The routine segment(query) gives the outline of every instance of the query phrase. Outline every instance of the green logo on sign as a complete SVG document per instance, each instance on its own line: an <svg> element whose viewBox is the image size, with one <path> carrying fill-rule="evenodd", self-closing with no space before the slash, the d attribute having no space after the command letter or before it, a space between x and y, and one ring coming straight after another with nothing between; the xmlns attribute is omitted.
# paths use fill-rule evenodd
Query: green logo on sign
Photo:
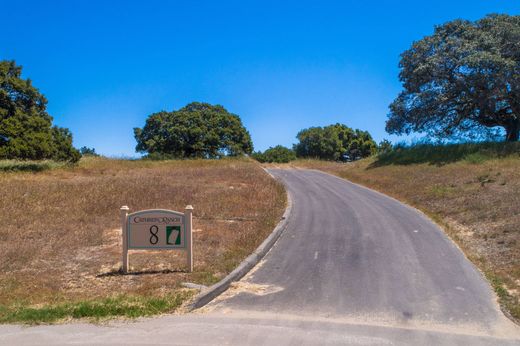
<svg viewBox="0 0 520 346"><path fill-rule="evenodd" d="M169 245L181 245L181 226L166 226L166 243Z"/></svg>

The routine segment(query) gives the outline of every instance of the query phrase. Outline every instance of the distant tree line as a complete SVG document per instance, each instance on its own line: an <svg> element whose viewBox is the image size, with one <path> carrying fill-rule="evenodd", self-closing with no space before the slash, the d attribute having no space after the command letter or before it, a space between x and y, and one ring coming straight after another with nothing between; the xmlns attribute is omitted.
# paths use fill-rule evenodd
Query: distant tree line
<svg viewBox="0 0 520 346"><path fill-rule="evenodd" d="M242 124L239 116L228 112L223 106L205 103L193 102L178 110L170 112L164 111L152 114L148 117L143 128L135 128L134 133L137 143L136 150L153 159L200 158L217 158L247 154L261 162L289 162L297 157L339 161L352 161L372 155L376 150L377 146L368 132L359 130L354 130L342 124L337 124L324 127L314 127L300 131L297 136L300 142L291 149L280 146L272 147L263 152L253 152L253 145L249 133Z"/></svg>
<svg viewBox="0 0 520 346"><path fill-rule="evenodd" d="M300 131L297 136L299 143L291 149L280 146L270 148L264 152L253 153L253 145L249 134L238 115L230 113L222 106L205 103L193 102L178 110L160 112L149 115L143 128L135 128L134 133L137 143L136 150L150 158L161 159L194 158L220 158L226 156L250 155L262 162L289 162L297 157L341 161L352 161L374 154L376 145L367 131L354 130L342 124L337 124L324 127L313 127ZM76 162L83 156L98 156L94 148L84 146L78 150L72 146L72 135L69 130L52 125L52 118L46 111L47 100L32 84L30 79L22 79L21 74L22 68L13 61L0 61L0 159L49 160Z"/></svg>
<svg viewBox="0 0 520 346"><path fill-rule="evenodd" d="M455 20L436 27L433 34L413 43L401 56L399 78L404 88L392 103L386 124L386 131L391 134L426 133L429 137L443 140L456 138L489 139L498 129L507 141L518 141L520 132L520 36L520 16L500 15L493 14L476 21ZM353 161L372 155L376 152L390 151L392 146L388 141L382 141L378 147L369 133L340 124L303 129L297 135L298 143L291 148L279 146L269 148L264 152L254 152L251 137L238 115L228 112L223 106L194 102L178 110L153 113L147 119L143 128L135 128L136 150L149 158L220 158L226 156L251 155L261 162L287 162L297 158L315 158L342 162ZM97 155L93 148L84 147L78 150L73 147L70 130L52 124L53 119L47 111L47 99L32 84L31 80L21 78L22 68L13 61L0 61L0 159L45 160L77 162L82 155Z"/></svg>
<svg viewBox="0 0 520 346"><path fill-rule="evenodd" d="M254 159L262 163L287 163L291 161L296 160L296 155L294 151L281 145L277 145L277 146L269 148L263 152L259 151L253 153L252 156Z"/></svg>
<svg viewBox="0 0 520 346"><path fill-rule="evenodd" d="M343 162L353 161L373 155L377 152L378 146L369 133L358 129L354 130L345 125L337 123L337 124L321 127L313 127L301 130L297 135L298 143L294 145L293 150L279 145L273 148L268 149L264 152L255 152L252 157L261 162L267 162L282 163L291 161L297 158L310 158L324 160Z"/></svg>

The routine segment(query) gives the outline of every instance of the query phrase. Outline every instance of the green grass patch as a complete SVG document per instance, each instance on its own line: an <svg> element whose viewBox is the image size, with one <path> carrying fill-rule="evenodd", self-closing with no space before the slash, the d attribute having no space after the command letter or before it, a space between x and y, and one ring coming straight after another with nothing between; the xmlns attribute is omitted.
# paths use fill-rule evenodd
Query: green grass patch
<svg viewBox="0 0 520 346"><path fill-rule="evenodd" d="M247 257L249 253L245 248L238 246L234 245L225 251L220 259L220 264L222 269L226 272L230 272L236 268L240 264L241 260Z"/></svg>
<svg viewBox="0 0 520 346"><path fill-rule="evenodd" d="M396 146L390 151L378 155L372 166L375 167L389 165L405 165L427 163L438 165L446 164L464 160L469 163L478 164L490 159L511 156L520 156L520 142L481 142L479 143L467 143L438 145L432 144L421 144L410 146Z"/></svg>
<svg viewBox="0 0 520 346"><path fill-rule="evenodd" d="M489 159L490 159L490 156L486 155L485 154L480 152L476 152L476 153L469 154L464 157L464 161L471 164L480 164Z"/></svg>
<svg viewBox="0 0 520 346"><path fill-rule="evenodd" d="M8 307L0 305L0 323L23 323L30 324L51 323L69 319L77 319L86 318L95 321L117 317L121 317L134 318L172 312L193 295L193 293L188 291L183 291L177 293L159 297L125 296L119 296L97 300L82 301L73 303L66 303L51 305L40 307L34 307L22 305Z"/></svg>
<svg viewBox="0 0 520 346"><path fill-rule="evenodd" d="M218 282L220 279L219 277L215 276L215 274L209 271L202 271L200 272L196 272L192 273L192 281L195 283L203 285L210 286Z"/></svg>
<svg viewBox="0 0 520 346"><path fill-rule="evenodd" d="M512 295L508 292L502 279L499 277L487 271L485 274L495 291L499 299L500 304L510 313L512 317L516 319L520 319L520 299Z"/></svg>
<svg viewBox="0 0 520 346"><path fill-rule="evenodd" d="M47 160L39 161L31 161L9 160L0 160L0 172L39 172L47 170L52 169L63 167L68 164L64 162L59 162Z"/></svg>
<svg viewBox="0 0 520 346"><path fill-rule="evenodd" d="M434 197L440 198L447 197L451 195L455 192L455 188L448 186L439 185L435 185L429 188L429 194L433 196Z"/></svg>

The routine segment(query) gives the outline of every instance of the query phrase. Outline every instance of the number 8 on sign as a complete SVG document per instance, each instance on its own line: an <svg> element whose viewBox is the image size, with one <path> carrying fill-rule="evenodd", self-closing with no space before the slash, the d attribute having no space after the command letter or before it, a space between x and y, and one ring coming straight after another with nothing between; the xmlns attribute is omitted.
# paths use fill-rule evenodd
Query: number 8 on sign
<svg viewBox="0 0 520 346"><path fill-rule="evenodd" d="M179 226L167 226L166 229L166 243L169 245L180 245L181 243L181 227Z"/></svg>
<svg viewBox="0 0 520 346"><path fill-rule="evenodd" d="M158 226L154 225L150 227L150 238L149 240L152 245L153 245L157 244L159 240L158 235L158 230L159 232Z"/></svg>

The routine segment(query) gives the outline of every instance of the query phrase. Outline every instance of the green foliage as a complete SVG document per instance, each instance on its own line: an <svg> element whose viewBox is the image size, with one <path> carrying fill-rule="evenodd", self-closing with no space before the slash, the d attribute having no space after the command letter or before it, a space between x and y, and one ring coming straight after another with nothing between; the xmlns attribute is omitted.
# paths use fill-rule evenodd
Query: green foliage
<svg viewBox="0 0 520 346"><path fill-rule="evenodd" d="M484 273L490 282L496 293L499 299L501 306L505 307L514 318L520 319L520 299L516 296L514 296L508 292L502 279L496 275L488 271Z"/></svg>
<svg viewBox="0 0 520 346"><path fill-rule="evenodd" d="M67 129L52 126L52 118L46 111L47 100L32 84L30 79L21 79L21 67L16 65L14 61L0 61L0 159L42 160L47 159L62 161L77 162L81 156L77 150L72 147L72 136Z"/></svg>
<svg viewBox="0 0 520 346"><path fill-rule="evenodd" d="M142 157L143 160L160 161L169 160L173 160L178 159L178 157L172 154L165 153L153 152Z"/></svg>
<svg viewBox="0 0 520 346"><path fill-rule="evenodd" d="M68 129L54 126L51 130L54 146L54 152L52 158L58 161L67 161L76 162L80 160L81 156L80 152L72 146L72 135Z"/></svg>
<svg viewBox="0 0 520 346"><path fill-rule="evenodd" d="M389 140L385 139L378 144L377 151L378 154L390 152L392 149L392 144Z"/></svg>
<svg viewBox="0 0 520 346"><path fill-rule="evenodd" d="M413 43L412 47L401 55L400 68L400 76L404 89L390 106L390 113L385 127L389 133L398 134L417 132L423 132L439 138L447 138L455 136L486 136L490 129L500 127L505 130L507 141L517 141L519 137L520 123L520 28L520 16L498 15L490 15L477 21L455 20L435 28L434 34Z"/></svg>
<svg viewBox="0 0 520 346"><path fill-rule="evenodd" d="M253 146L249 133L244 127L238 115L229 113L225 108L219 105L212 105L205 103L194 102L176 111L155 113L149 116L143 129L135 127L134 132L137 143L136 150L143 153L147 153L151 156L163 156L171 158L219 158L225 156L237 156L251 153Z"/></svg>
<svg viewBox="0 0 520 346"><path fill-rule="evenodd" d="M40 307L18 306L7 307L0 305L0 323L8 323L19 322L31 324L46 323L50 323L55 322L69 318L88 318L94 320L98 320L121 316L132 318L147 316L173 311L193 294L189 292L180 292L169 296L161 297L120 296L98 300L84 301L73 303L65 303Z"/></svg>
<svg viewBox="0 0 520 346"><path fill-rule="evenodd" d="M68 163L45 160L33 161L23 160L0 160L0 171L7 172L40 172L46 170L58 168L65 166Z"/></svg>
<svg viewBox="0 0 520 346"><path fill-rule="evenodd" d="M353 161L370 156L376 152L377 146L368 131L354 130L342 124L337 124L324 127L313 127L299 131L297 138L300 142L293 147L298 157L307 158L317 158L325 160L342 161Z"/></svg>
<svg viewBox="0 0 520 346"><path fill-rule="evenodd" d="M520 155L520 142L482 142L478 143L444 144L437 145L433 144L420 144L411 146L397 145L390 151L379 154L373 166L380 166L393 164L400 165L427 163L438 165L442 165L459 161L464 160L471 163L478 164L490 159L497 158Z"/></svg>
<svg viewBox="0 0 520 346"><path fill-rule="evenodd" d="M85 146L84 146L80 148L79 151L83 156L90 156L97 157L100 155L98 154L97 154L94 148L89 148Z"/></svg>
<svg viewBox="0 0 520 346"><path fill-rule="evenodd" d="M489 159L489 156L488 156L483 153L479 152L477 152L466 155L464 158L465 161L472 164L479 164Z"/></svg>
<svg viewBox="0 0 520 346"><path fill-rule="evenodd" d="M269 163L287 163L291 161L296 160L296 155L294 151L290 149L280 145L273 147L271 147L263 152L256 152L252 154L253 158L262 163L266 162Z"/></svg>

